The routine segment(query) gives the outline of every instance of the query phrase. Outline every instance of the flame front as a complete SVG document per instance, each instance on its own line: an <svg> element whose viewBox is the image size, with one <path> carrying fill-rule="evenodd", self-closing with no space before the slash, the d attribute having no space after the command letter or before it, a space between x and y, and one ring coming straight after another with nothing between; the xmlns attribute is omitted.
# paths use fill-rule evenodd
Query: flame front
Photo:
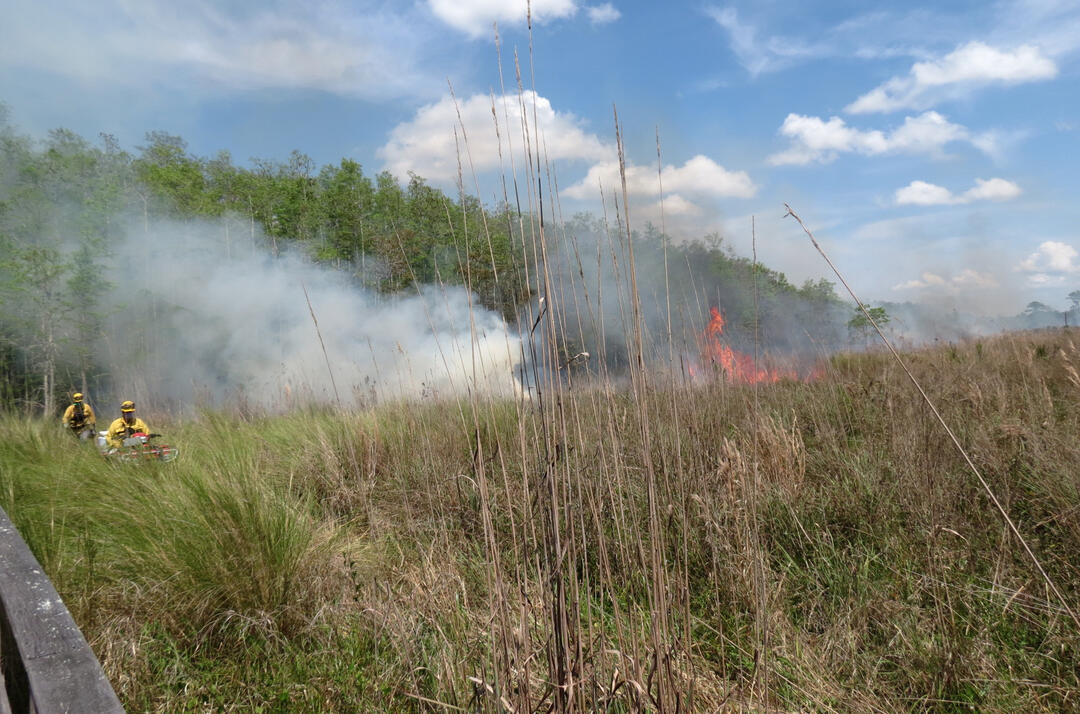
<svg viewBox="0 0 1080 714"><path fill-rule="evenodd" d="M711 319L702 336L701 356L703 365L712 365L714 369L721 371L728 380L748 384L763 383L774 383L784 379L799 380L798 374L792 370L784 370L759 366L751 356L733 349L725 343L722 337L726 321L718 307L710 307Z"/></svg>

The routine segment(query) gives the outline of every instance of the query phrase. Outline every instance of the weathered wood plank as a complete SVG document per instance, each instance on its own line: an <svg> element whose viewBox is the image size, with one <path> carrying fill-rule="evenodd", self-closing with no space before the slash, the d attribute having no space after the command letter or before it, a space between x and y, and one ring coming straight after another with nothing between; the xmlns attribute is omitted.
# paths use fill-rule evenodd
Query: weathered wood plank
<svg viewBox="0 0 1080 714"><path fill-rule="evenodd" d="M0 714L12 714L10 704L8 700L3 671L0 669Z"/></svg>
<svg viewBox="0 0 1080 714"><path fill-rule="evenodd" d="M53 586L3 510L0 508L0 627L3 631L0 652L12 713L33 710L40 714L107 712L123 712L121 705L104 674L98 661Z"/></svg>

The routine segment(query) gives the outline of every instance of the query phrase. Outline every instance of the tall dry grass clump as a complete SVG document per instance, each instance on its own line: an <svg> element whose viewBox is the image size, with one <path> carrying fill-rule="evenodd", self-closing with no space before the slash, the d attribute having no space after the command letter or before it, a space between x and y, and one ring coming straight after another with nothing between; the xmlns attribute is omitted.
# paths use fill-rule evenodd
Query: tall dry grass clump
<svg viewBox="0 0 1080 714"><path fill-rule="evenodd" d="M217 416L187 428L188 437L205 444L169 465L110 463L50 425L6 420L1 427L4 454L0 483L4 505L100 651L103 663L123 696L131 694L132 681L147 676L140 652L150 631L197 652L230 649L247 640L285 640L302 635L341 603L350 586L346 559L358 564L364 555L356 535L347 531L341 522L325 519L313 496L290 490L281 467L240 424L225 428L225 420Z"/></svg>

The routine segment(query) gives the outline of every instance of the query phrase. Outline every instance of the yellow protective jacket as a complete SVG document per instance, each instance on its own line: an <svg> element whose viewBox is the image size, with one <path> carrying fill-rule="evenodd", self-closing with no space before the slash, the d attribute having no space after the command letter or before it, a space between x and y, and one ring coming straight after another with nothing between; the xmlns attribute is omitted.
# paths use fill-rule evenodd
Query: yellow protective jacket
<svg viewBox="0 0 1080 714"><path fill-rule="evenodd" d="M106 438L106 442L110 447L119 448L123 446L123 440L129 437L136 432L150 433L148 426L140 418L136 417L130 425L121 417L113 421L108 431Z"/></svg>
<svg viewBox="0 0 1080 714"><path fill-rule="evenodd" d="M91 407L88 404L82 403L82 416L80 420L76 414L76 404L72 404L68 406L63 415L62 419L64 426L77 431L81 431L84 428L88 427L92 429L96 428L96 417Z"/></svg>

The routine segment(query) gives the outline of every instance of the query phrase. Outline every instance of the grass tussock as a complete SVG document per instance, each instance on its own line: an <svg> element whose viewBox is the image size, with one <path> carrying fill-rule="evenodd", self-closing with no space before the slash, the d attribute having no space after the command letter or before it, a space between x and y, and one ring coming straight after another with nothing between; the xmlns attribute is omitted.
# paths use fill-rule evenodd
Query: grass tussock
<svg viewBox="0 0 1080 714"><path fill-rule="evenodd" d="M874 353L833 357L819 381L751 387L724 382L653 384L634 393L602 387L567 386L541 404L470 400L387 406L359 414L312 410L272 418L210 414L166 426L184 454L172 465L115 466L62 436L54 426L8 418L0 421L0 499L72 608L129 708L139 710L466 711L1063 711L1080 702L1080 633L1001 520L961 458L891 358ZM909 364L1028 541L1044 568L1073 606L1080 591L1080 476L1080 351L1071 332L1049 332L939 347L908 354Z"/></svg>

